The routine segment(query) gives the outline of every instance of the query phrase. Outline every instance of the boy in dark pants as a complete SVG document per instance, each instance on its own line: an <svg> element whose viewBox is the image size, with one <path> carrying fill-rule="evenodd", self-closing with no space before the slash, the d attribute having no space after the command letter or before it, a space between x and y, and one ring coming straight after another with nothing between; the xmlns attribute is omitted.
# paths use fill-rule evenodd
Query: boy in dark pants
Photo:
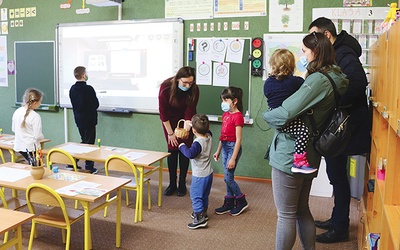
<svg viewBox="0 0 400 250"><path fill-rule="evenodd" d="M86 83L88 79L86 68L82 66L77 66L74 71L74 75L77 80L75 84L71 86L69 94L73 110L75 122L78 128L81 138L81 143L94 144L96 136L96 128L98 115L97 114L97 109L99 106L99 102L95 92L94 88ZM98 171L94 166L94 161L85 161L85 169L91 173L95 175Z"/></svg>
<svg viewBox="0 0 400 250"><path fill-rule="evenodd" d="M192 182L190 190L190 195L192 202L193 214L192 212L193 223L188 224L188 228L192 229L196 229L200 227L204 227L207 225L208 217L207 212L209 197L213 179L213 172L210 161L212 144L211 133L209 130L209 121L207 116L203 114L197 114L192 117L192 129L196 138L189 149L184 143L179 144L179 149L183 154L186 157L190 159L192 168Z"/></svg>

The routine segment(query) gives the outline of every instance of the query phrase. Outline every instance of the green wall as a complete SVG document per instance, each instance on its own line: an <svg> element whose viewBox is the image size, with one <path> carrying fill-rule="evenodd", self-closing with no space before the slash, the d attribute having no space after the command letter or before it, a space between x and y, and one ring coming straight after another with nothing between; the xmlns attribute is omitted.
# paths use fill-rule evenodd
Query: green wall
<svg viewBox="0 0 400 250"><path fill-rule="evenodd" d="M55 40L55 26L60 23L118 20L118 7L97 7L90 5L86 5L90 10L90 14L78 15L74 12L82 6L82 0L72 0L70 9L59 9L60 4L66 3L68 0L4 0L0 8L12 9L30 7L36 7L37 17L24 18L24 27L9 27L8 42L8 60L14 60L14 41L42 41ZM128 114L99 113L99 123L97 127L97 137L101 139L103 145L117 146L151 150L166 151L166 144L162 131L162 126L158 115L136 113ZM261 115L267 106L263 93L263 82L261 77L252 77L251 90L251 116L256 122L252 125L245 125L243 133L243 154L235 175L262 178L270 178L270 168L267 161L263 159L266 147L270 143L273 133L262 119ZM268 16L264 17L254 17L220 18L212 20L190 20L185 22L185 37L210 37L214 36L229 37L262 37L264 33L268 33ZM122 10L122 20L164 18L164 0L153 0L147 1L125 0ZM9 87L0 87L0 126L5 133L11 133L11 121L12 115L15 110L15 75L9 75ZM55 112L38 111L42 118L44 135L52 141L46 145L51 146L64 142L64 111ZM220 22L240 21L243 26L243 21L249 21L251 29L238 31L200 32L189 32L189 23ZM311 21L312 8L342 7L343 0L304 0L304 23L303 32L307 32L308 25ZM74 122L72 111L67 111L69 141L80 142L80 137ZM211 123L211 129L214 134L214 151L217 146L221 123ZM223 173L222 163L212 162L215 173ZM386 6L386 2L381 0L373 0L373 7L379 7ZM50 74L47 69L42 69L42 74ZM155 75L158 70L154 70Z"/></svg>

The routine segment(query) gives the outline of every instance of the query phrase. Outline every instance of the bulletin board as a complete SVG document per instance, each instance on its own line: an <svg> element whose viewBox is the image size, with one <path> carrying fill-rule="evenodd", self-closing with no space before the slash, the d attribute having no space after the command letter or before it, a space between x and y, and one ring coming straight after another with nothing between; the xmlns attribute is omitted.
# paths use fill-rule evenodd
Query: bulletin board
<svg viewBox="0 0 400 250"><path fill-rule="evenodd" d="M251 52L251 38L235 37L230 37L233 39L243 39L244 41L243 58L242 63L230 63L230 71L229 79L230 77L229 85L231 86L240 87L243 91L243 115L248 109L250 112L250 100L251 78L251 63L248 59ZM221 109L221 102L220 95L225 87L216 86L210 85L199 85L200 94L199 101L197 108L197 113L203 113L208 115L212 115L221 116L223 112ZM197 71L196 58L196 50L193 50L192 60L187 60L189 66L194 67ZM187 40L194 39L195 47L197 43L201 38L188 38Z"/></svg>

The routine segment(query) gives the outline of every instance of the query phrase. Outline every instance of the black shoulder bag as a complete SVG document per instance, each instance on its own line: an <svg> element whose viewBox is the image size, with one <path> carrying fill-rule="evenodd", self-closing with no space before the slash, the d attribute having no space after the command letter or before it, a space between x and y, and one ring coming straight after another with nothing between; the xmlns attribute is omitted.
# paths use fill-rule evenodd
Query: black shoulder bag
<svg viewBox="0 0 400 250"><path fill-rule="evenodd" d="M309 116L311 125L313 130L313 134L315 138L313 145L317 152L323 156L330 157L334 157L341 153L346 147L351 137L350 129L348 122L350 116L347 111L347 110L339 106L339 96L336 85L331 77L325 72L320 72L328 78L333 88L335 99L336 107L329 118L327 120L329 122L323 132L320 133L317 128L315 120L313 116L313 112L312 108L307 114Z"/></svg>

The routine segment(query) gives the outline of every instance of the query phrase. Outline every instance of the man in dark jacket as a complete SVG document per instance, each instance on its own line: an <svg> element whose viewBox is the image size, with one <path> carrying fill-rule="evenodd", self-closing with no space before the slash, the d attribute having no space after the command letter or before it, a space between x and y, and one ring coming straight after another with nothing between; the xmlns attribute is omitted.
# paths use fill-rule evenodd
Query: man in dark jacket
<svg viewBox="0 0 400 250"><path fill-rule="evenodd" d="M81 138L81 143L94 144L96 135L96 127L98 119L97 109L99 106L99 102L95 92L94 88L86 83L88 76L85 67L79 66L74 69L74 75L77 80L75 84L71 86L69 94L73 110L75 122L78 128ZM94 174L99 171L94 167L94 161L85 161L85 169L89 171Z"/></svg>
<svg viewBox="0 0 400 250"><path fill-rule="evenodd" d="M349 124L352 132L351 140L344 152L337 156L332 158L326 157L327 173L330 183L333 187L334 201L334 207L332 213L331 218L326 221L316 221L316 226L328 230L327 232L320 234L316 236L316 242L330 243L349 240L349 221L350 199L350 187L347 172L348 155L359 155L369 152L371 140L370 134L371 126L371 118L368 111L366 92L366 88L368 84L365 72L359 59L362 53L362 48L356 39L343 30L337 35L335 26L331 20L324 17L320 17L312 22L309 26L309 32L317 31L326 35L333 45L336 53L336 60L341 69L347 76L349 80L349 84L347 92L341 98L341 106L350 106L349 110L350 114Z"/></svg>

